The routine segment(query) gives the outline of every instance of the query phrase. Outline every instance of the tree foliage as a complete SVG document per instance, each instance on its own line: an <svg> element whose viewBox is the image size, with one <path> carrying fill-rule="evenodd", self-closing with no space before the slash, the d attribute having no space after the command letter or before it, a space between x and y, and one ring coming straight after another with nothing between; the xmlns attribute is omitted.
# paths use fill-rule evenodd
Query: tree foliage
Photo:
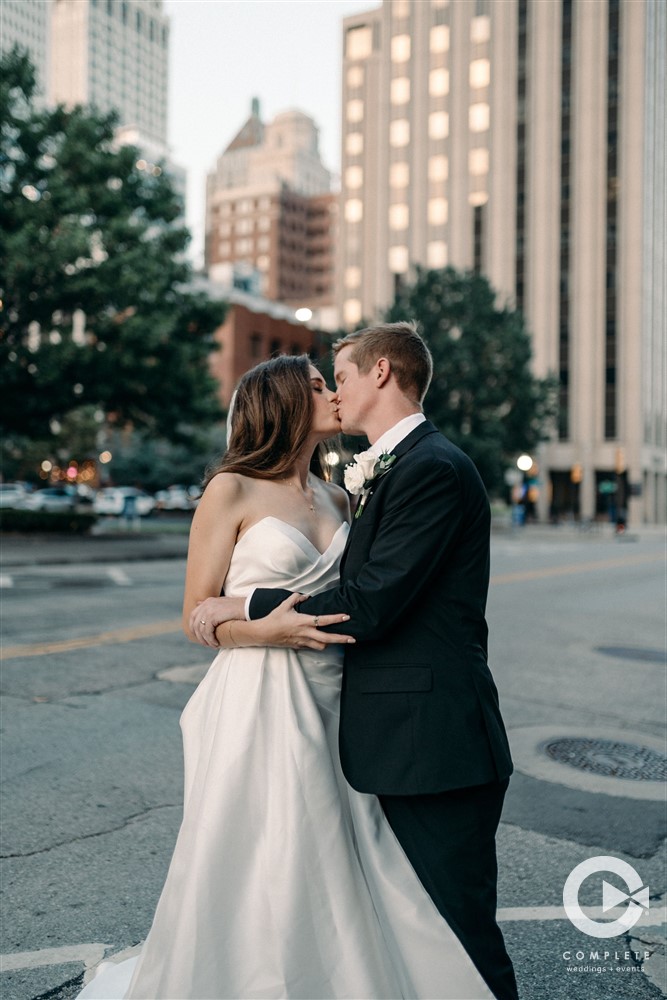
<svg viewBox="0 0 667 1000"><path fill-rule="evenodd" d="M403 286L385 317L390 322L415 319L433 354L434 377L424 405L427 414L444 434L473 458L489 493L502 492L504 471L520 452L528 452L547 436L555 411L555 384L553 378L539 379L530 372L531 344L522 313L496 305L496 294L486 278L471 272L460 272L450 267L441 271L418 269L415 284Z"/></svg>
<svg viewBox="0 0 667 1000"><path fill-rule="evenodd" d="M42 110L34 105L35 79L28 57L15 48L0 61L0 280L3 301L0 316L0 353L4 385L0 406L0 424L6 433L46 441L73 409L93 406L115 427L132 426L173 441L187 440L192 426L220 418L215 383L208 370L212 331L223 319L224 307L186 289L192 272L184 254L190 237L182 222L183 207L165 171L142 160L137 148L114 144L115 117L81 107Z"/></svg>

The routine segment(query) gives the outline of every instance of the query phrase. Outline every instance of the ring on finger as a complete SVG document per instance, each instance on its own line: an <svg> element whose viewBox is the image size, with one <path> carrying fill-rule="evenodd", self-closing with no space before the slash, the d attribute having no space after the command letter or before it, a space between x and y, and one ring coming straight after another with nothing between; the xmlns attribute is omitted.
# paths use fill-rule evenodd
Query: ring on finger
<svg viewBox="0 0 667 1000"><path fill-rule="evenodd" d="M316 627L317 628L319 624L319 616L314 616L313 623L315 628Z"/></svg>
<svg viewBox="0 0 667 1000"><path fill-rule="evenodd" d="M200 620L200 623L201 625L205 625L206 624L205 620Z"/></svg>

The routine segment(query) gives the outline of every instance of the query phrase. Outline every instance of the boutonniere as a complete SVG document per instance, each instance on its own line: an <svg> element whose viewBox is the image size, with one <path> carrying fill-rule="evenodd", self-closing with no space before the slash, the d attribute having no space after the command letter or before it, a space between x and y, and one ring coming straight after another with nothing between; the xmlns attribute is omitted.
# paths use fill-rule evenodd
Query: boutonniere
<svg viewBox="0 0 667 1000"><path fill-rule="evenodd" d="M380 478L388 472L396 458L394 454L383 453L378 457L373 451L369 450L353 456L355 461L346 466L344 472L344 480L345 486L349 493L355 496L361 495L361 499L355 512L355 518L361 517L367 500L371 493L373 484Z"/></svg>

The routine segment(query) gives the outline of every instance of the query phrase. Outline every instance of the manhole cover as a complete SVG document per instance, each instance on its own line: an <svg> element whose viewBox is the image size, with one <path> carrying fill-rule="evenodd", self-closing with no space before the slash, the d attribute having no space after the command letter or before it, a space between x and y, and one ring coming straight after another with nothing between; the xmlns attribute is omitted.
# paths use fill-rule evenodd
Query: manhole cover
<svg viewBox="0 0 667 1000"><path fill-rule="evenodd" d="M612 657L628 660L632 660L646 662L651 662L664 663L667 658L667 652L663 649L656 649L636 647L625 647L600 646L595 647L596 651Z"/></svg>
<svg viewBox="0 0 667 1000"><path fill-rule="evenodd" d="M629 780L646 781L663 781L667 779L667 757L659 752L644 746L607 740L584 738L562 738L547 743L545 747L547 755L553 760L590 773Z"/></svg>

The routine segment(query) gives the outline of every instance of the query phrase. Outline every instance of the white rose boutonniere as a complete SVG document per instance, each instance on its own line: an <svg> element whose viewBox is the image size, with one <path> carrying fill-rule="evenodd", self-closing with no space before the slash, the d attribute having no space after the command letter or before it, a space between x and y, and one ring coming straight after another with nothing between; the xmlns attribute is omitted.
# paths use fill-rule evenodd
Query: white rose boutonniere
<svg viewBox="0 0 667 1000"><path fill-rule="evenodd" d="M355 512L355 518L361 517L366 502L372 491L372 487L376 480L388 472L396 458L394 454L382 453L379 457L373 452L369 450L353 456L355 461L346 465L344 472L344 483L348 492L355 496L361 495L361 499Z"/></svg>

